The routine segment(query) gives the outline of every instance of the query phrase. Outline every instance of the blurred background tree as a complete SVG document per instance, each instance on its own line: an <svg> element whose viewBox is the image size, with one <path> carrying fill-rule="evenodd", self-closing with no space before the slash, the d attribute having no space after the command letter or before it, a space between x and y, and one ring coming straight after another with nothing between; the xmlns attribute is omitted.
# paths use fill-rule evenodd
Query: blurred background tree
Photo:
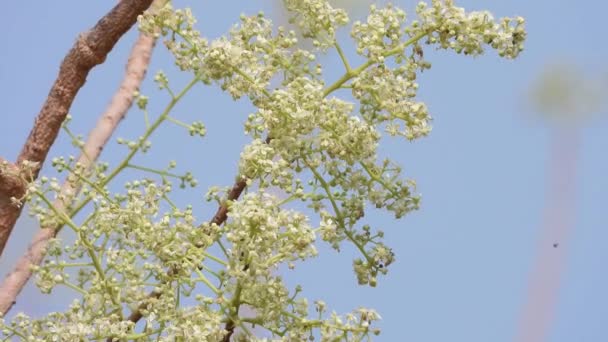
<svg viewBox="0 0 608 342"><path fill-rule="evenodd" d="M599 113L605 103L603 96L606 92L606 84L600 79L586 74L578 65L568 62L561 62L548 65L533 83L530 90L530 102L534 111L551 129L551 138L546 179L547 183L545 208L538 242L536 259L532 267L529 279L527 299L523 307L515 342L534 342L547 340L556 308L561 275L565 269L567 252L575 221L577 188L576 181L577 162L579 157L581 135L580 129L595 114Z"/></svg>

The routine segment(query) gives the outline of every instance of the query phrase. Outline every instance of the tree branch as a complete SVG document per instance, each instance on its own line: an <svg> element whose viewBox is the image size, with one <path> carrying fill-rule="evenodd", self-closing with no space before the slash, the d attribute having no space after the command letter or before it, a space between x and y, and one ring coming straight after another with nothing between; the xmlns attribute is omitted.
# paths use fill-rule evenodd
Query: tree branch
<svg viewBox="0 0 608 342"><path fill-rule="evenodd" d="M227 218L228 206L228 202L237 200L245 189L247 184L246 179L240 177L235 183L228 194L227 200L218 207L218 209L210 222L219 226L225 222ZM143 317L142 312L143 310L147 309L150 300L158 299L161 295L161 292L153 291L148 295L148 302L141 303L138 308L132 312L128 318L129 321L136 323ZM171 270L167 273L171 274L175 270ZM108 338L108 341L112 341L112 338Z"/></svg>
<svg viewBox="0 0 608 342"><path fill-rule="evenodd" d="M210 223L218 225L218 226L222 224L227 220L228 206L228 202L237 200L247 186L247 177L239 176L229 192L226 201L219 206ZM129 315L128 320L136 324L143 317L142 311L147 309L150 301L157 299L161 296L162 293L158 291L153 291L148 294L148 300L140 304L136 310L135 310ZM229 333L224 337L224 341L228 341L232 335L235 328L234 323L230 319L226 324L225 329ZM269 144L272 139L271 137L267 137L264 143ZM109 337L106 342L111 342L113 338ZM171 270L167 273L171 273L175 270Z"/></svg>
<svg viewBox="0 0 608 342"><path fill-rule="evenodd" d="M95 127L90 133L78 162L87 171L98 157L107 142L119 123L124 117L132 104L134 92L138 90L145 76L150 60L152 51L156 40L151 36L141 33L133 47L127 63L125 76L118 90L112 99L105 112L99 119ZM40 264L44 256L49 240L55 237L58 231L57 227L45 227L36 234L27 251L16 264L15 269L11 272L0 286L0 313L5 314L9 311L18 295L32 274L30 266ZM60 190L61 196L53 204L57 209L62 211L69 206L81 187L81 183L69 177Z"/></svg>
<svg viewBox="0 0 608 342"><path fill-rule="evenodd" d="M76 42L62 62L57 79L53 85L45 102L35 121L34 126L27 139L18 157L16 166L20 168L24 161L39 163L32 171L32 179L36 178L65 118L78 91L83 85L90 70L95 66L103 62L120 37L130 29L136 21L138 16L149 7L153 0L122 0L102 18L97 23L90 31L80 35ZM10 204L0 202L0 255L1 255L15 223L21 212L21 208ZM13 193L5 193L0 197L9 198L16 195ZM5 187L0 185L0 189Z"/></svg>

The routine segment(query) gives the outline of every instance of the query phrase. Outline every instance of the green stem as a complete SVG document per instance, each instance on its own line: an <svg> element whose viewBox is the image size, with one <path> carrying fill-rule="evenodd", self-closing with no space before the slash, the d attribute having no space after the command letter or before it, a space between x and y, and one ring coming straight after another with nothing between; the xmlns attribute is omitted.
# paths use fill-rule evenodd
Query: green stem
<svg viewBox="0 0 608 342"><path fill-rule="evenodd" d="M394 196L397 197L398 195L392 187L381 177L380 177L374 172L370 169L368 165L363 162L359 162L359 163L369 176L375 181L380 184Z"/></svg>
<svg viewBox="0 0 608 342"><path fill-rule="evenodd" d="M181 99L198 81L198 77L196 77L192 80L184 87L180 93L174 96L161 114L146 131L143 136L142 141L146 141L167 117L170 112ZM142 147L138 145L133 149L130 152L116 168L106 177L102 183L102 187L106 185L118 175L121 171L125 169L138 151ZM90 195L81 202L71 211L70 216L71 217L75 216L78 212L92 200L93 195Z"/></svg>
<svg viewBox="0 0 608 342"><path fill-rule="evenodd" d="M191 126L186 123L179 120L170 116L167 116L167 120L177 125L187 129L190 129Z"/></svg>
<svg viewBox="0 0 608 342"><path fill-rule="evenodd" d="M61 126L63 127L62 128L71 139L76 142L79 141L79 140L65 124ZM84 145L81 145L77 146L81 153L90 161L91 159L86 153L84 149Z"/></svg>
<svg viewBox="0 0 608 342"><path fill-rule="evenodd" d="M56 268L61 269L71 267L89 267L94 265L91 263L62 263L60 264L52 265L48 265L45 267L52 268Z"/></svg>
<svg viewBox="0 0 608 342"><path fill-rule="evenodd" d="M138 170L156 174L163 176L166 176L175 178L179 179L183 178L182 176L165 171L153 169L148 167L141 166L129 163L126 167Z"/></svg>
<svg viewBox="0 0 608 342"><path fill-rule="evenodd" d="M219 263L224 266L227 266L228 264L227 262L206 252L203 252L203 254L205 257L210 259L218 263Z"/></svg>
<svg viewBox="0 0 608 342"><path fill-rule="evenodd" d="M201 264L200 267L203 270L207 272L215 277L219 280L221 280L222 277L216 272L211 269L205 265L203 264Z"/></svg>
<svg viewBox="0 0 608 342"><path fill-rule="evenodd" d="M292 195L277 203L278 208L279 207L280 207L298 198L300 198L299 197L295 195Z"/></svg>
<svg viewBox="0 0 608 342"><path fill-rule="evenodd" d="M145 125L146 130L149 129L150 125L149 116L148 110L146 109L143 110L144 115L144 119Z"/></svg>
<svg viewBox="0 0 608 342"><path fill-rule="evenodd" d="M179 101L198 81L198 77L195 77L191 82L184 87L180 93L173 97L165 109L157 119L145 133L141 140L142 142L146 141L155 130L159 127L161 123L165 121L169 115L170 112ZM142 147L138 145L137 147L133 149L115 170L109 175L107 179L106 184L124 169L139 150Z"/></svg>
<svg viewBox="0 0 608 342"><path fill-rule="evenodd" d="M239 75L252 84L255 84L255 81L247 74L241 70L235 67L233 67L233 70ZM263 94L267 97L269 97L271 96L269 92L265 89L262 89Z"/></svg>
<svg viewBox="0 0 608 342"><path fill-rule="evenodd" d="M176 210L177 208L177 207L170 199L166 194L163 194L162 198L170 205L173 210Z"/></svg>
<svg viewBox="0 0 608 342"><path fill-rule="evenodd" d="M377 62L370 59L355 69L351 69L347 66L345 74L327 88L325 89L324 93L324 97L325 97L341 87L345 83L351 79L357 76L369 67ZM383 53L382 56L385 57L389 57L399 53L409 46L415 43L422 38L428 34L425 30L412 37L408 40L400 44L396 47ZM338 52L340 53L340 49Z"/></svg>
<svg viewBox="0 0 608 342"><path fill-rule="evenodd" d="M199 269L198 267L194 267L195 272L198 274L199 278L195 280L198 280L205 284L208 287L217 295L220 293L219 289L212 284Z"/></svg>
<svg viewBox="0 0 608 342"><path fill-rule="evenodd" d="M326 193L328 198L330 201L336 215L336 219L338 220L338 224L343 228L344 232L347 237L359 250L368 262L372 263L373 259L369 256L362 245L356 240L354 236L349 230L346 226L343 216L337 204L337 202L334 198L331 192L331 188L319 172L303 157L303 161L312 172L317 180L320 182L322 187Z"/></svg>
<svg viewBox="0 0 608 342"><path fill-rule="evenodd" d="M25 335L16 330L10 326L3 324L1 327L1 329L10 331L13 335L19 336L23 341L27 341L28 339ZM7 341L6 339L5 341Z"/></svg>
<svg viewBox="0 0 608 342"><path fill-rule="evenodd" d="M66 281L62 281L61 283L69 288L74 290L84 296L88 295L88 292L86 291L82 288L76 285Z"/></svg>
<svg viewBox="0 0 608 342"><path fill-rule="evenodd" d="M116 295L113 290L111 286L109 286L103 268L99 259L94 252L94 246L91 245L86 236L83 232L71 219L71 218L62 211L57 210L47 198L40 192L35 192L47 205L55 214L58 217L66 224L76 232L86 249L87 253L91 259L94 267L98 275L102 281L110 295L111 300L114 305L118 306L119 304L115 297Z"/></svg>
<svg viewBox="0 0 608 342"><path fill-rule="evenodd" d="M336 42L335 40L334 45L340 57L345 68L347 73L351 71L351 68L349 63L341 47L337 41Z"/></svg>
<svg viewBox="0 0 608 342"><path fill-rule="evenodd" d="M217 242L220 248L223 252L226 257L229 258L229 255L226 248L225 248L222 243L218 238Z"/></svg>
<svg viewBox="0 0 608 342"><path fill-rule="evenodd" d="M76 173L74 169L68 168L72 175L76 176L81 182L85 183L95 190L101 195L110 203L114 203L114 201L107 195L107 191L106 191L93 182L92 182L87 178L77 173Z"/></svg>

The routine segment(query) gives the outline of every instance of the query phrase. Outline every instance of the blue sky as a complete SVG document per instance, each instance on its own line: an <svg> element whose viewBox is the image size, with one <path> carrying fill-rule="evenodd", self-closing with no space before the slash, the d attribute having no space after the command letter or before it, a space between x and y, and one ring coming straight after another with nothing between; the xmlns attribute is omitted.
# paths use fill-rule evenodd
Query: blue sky
<svg viewBox="0 0 608 342"><path fill-rule="evenodd" d="M312 300L322 298L337 312L347 312L361 305L376 308L382 316L380 341L441 342L445 341L492 342L513 341L538 246L539 234L549 191L550 153L554 130L529 105L528 88L544 68L560 60L577 64L587 77L608 80L605 16L608 6L604 1L456 0L457 4L469 10L490 10L496 17L520 15L526 18L529 36L524 53L515 61L502 60L493 52L474 58L429 49L424 55L434 66L420 77L421 95L434 117L434 129L429 137L412 143L401 140L386 140L381 153L401 162L407 176L416 180L423 197L422 209L397 222L387 215L373 215L399 259L376 289L358 287L350 266L353 253L347 250L340 254L329 251L312 263L300 266L297 273L286 273L289 284L303 283L306 296ZM575 218L570 240L559 242L566 254L556 310L547 342L608 341L608 273L605 266L608 255L608 212L605 207L608 190L608 161L605 150L608 145L608 122L605 109L580 126L575 178L567 180L575 185L572 201ZM2 49L0 53L0 91L4 118L0 127L0 156L14 161L55 78L60 62L78 34L91 26L115 1L12 1L0 12ZM208 137L185 150L184 144L192 142L177 128L168 126L153 139L154 149L142 162L162 167L170 158L180 161L181 170L192 170L204 186L179 198L184 203L200 203L206 184L231 185L240 149L246 141L241 125L250 109L245 101L236 102L212 88L199 86L176 109L183 120L203 120L208 127ZM86 134L108 102L123 75L125 61L135 36L133 31L123 38L104 64L93 71L70 111L74 117L73 131ZM213 38L225 32L242 12L253 14L263 7L272 16L270 1L176 1L176 6L190 5L199 19L199 29ZM0 266L0 274L5 274L13 260L22 253L37 225L25 216L19 221ZM50 298L41 296L30 286L19 300L16 310L36 311L57 310L63 306L61 292ZM150 70L166 69L173 84L183 84L189 77L174 72L170 58L161 45L157 47ZM142 131L141 113L133 109L115 137L135 137ZM168 99L147 82L141 91L151 96L151 108L159 109ZM121 147L107 147L102 158L112 163L125 154ZM67 137L61 137L51 151L52 157L70 151ZM337 56L330 54L322 59L326 66L339 66ZM411 12L415 5L412 0L393 2ZM210 216L208 211L201 212L202 219Z"/></svg>

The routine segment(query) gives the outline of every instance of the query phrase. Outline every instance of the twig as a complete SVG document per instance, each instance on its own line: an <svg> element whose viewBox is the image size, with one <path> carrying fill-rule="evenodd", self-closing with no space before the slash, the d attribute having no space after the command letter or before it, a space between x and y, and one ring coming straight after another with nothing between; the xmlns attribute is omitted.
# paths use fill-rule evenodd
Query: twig
<svg viewBox="0 0 608 342"><path fill-rule="evenodd" d="M228 206L228 202L237 200L247 186L247 180L245 177L239 176L237 180L233 185L229 193L225 202L221 204L210 222L219 226L227 220ZM150 299L157 299L161 296L161 292L153 291L148 295L149 301L140 304L137 309L132 312L128 318L130 322L137 323L143 316L141 311L147 309ZM226 325L228 340L234 331L234 324L229 323L233 320L230 320ZM269 144L272 139L271 137L267 137L264 143ZM111 342L113 338L108 338L107 341ZM175 270L171 270L167 273L171 273Z"/></svg>
<svg viewBox="0 0 608 342"><path fill-rule="evenodd" d="M235 183L228 194L226 202L221 204L213 217L210 222L219 226L225 222L227 218L228 206L228 202L233 201L238 199L244 190L247 184L246 179L241 178L235 182ZM141 304L140 304L138 308L132 312L128 318L129 321L136 323L143 317L142 312L143 310L147 309L150 300L156 299L161 296L161 292L156 291L152 291L148 296L149 300ZM169 275L176 270L169 270ZM110 337L108 340L109 341L113 340Z"/></svg>

